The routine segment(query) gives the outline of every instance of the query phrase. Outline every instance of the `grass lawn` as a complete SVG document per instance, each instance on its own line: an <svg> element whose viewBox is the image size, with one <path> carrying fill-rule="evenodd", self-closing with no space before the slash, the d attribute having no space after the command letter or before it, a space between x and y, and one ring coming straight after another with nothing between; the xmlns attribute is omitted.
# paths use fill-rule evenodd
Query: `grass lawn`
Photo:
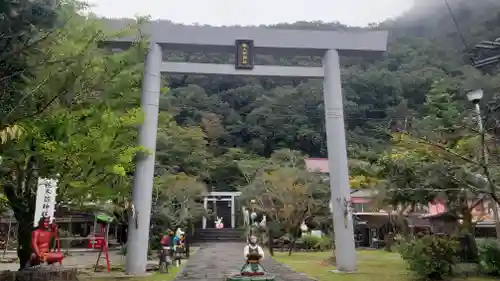
<svg viewBox="0 0 500 281"><path fill-rule="evenodd" d="M366 251L358 251L357 257L358 265L358 272L354 274L340 274L329 272L331 270L336 268L328 262L328 258L331 256L331 252L321 252L317 253L309 252L303 252L293 253L292 256L288 256L288 253L276 252L275 259L299 272L301 272L320 281L368 281L402 281L411 280L411 275L406 269L406 265L397 253L390 253L383 251L370 250ZM480 281L495 280L492 278L483 278L475 277L466 279L468 281Z"/></svg>
<svg viewBox="0 0 500 281"><path fill-rule="evenodd" d="M126 281L172 281L175 279L176 275L178 272L182 267L172 267L170 268L169 269L169 273L165 273L165 274L157 272L154 272L152 275L144 277L134 277L136 278L128 277L112 277L112 274L108 277L93 277L87 276L79 277L79 281L113 281L117 280Z"/></svg>
<svg viewBox="0 0 500 281"><path fill-rule="evenodd" d="M117 272L114 272L115 276L113 276L113 270L109 276L101 276L83 275L79 276L79 281L140 281L173 281L180 270L187 264L187 260L184 260L179 268L173 266L169 267L169 273L152 272L152 275L144 277L128 277L123 275L123 269L122 267L120 271L122 274L116 275ZM199 247L191 247L190 254L191 256L195 254Z"/></svg>

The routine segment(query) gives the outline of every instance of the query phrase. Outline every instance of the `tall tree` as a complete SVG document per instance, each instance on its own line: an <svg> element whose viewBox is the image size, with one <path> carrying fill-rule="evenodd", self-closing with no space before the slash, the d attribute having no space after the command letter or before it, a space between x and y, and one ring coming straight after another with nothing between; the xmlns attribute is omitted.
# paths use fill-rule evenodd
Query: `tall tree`
<svg viewBox="0 0 500 281"><path fill-rule="evenodd" d="M166 173L156 178L155 186L155 193L153 203L153 226L158 231L155 233L162 233L167 227L173 229L180 227L183 228L189 227L189 224L205 215L206 217L206 211L201 200L207 191L205 185L194 177L190 177L183 173L175 174Z"/></svg>
<svg viewBox="0 0 500 281"><path fill-rule="evenodd" d="M7 112L14 118L5 124L15 124L23 128L23 133L15 139L0 146L0 152L4 160L0 168L2 192L6 197L18 223L18 252L21 268L25 266L31 254L29 243L34 217L37 182L38 177L59 178L59 204L82 204L89 201L109 200L127 193L127 176L133 169L132 161L135 154L142 149L133 145L137 127L142 121L142 113L118 99L127 95L126 102L138 98L144 47L140 41L128 51L112 55L98 45L108 36L117 36L102 29L96 19L79 15L81 5L75 2L63 2L57 9L59 18L63 19L58 27L52 31L47 39L39 42L25 62L30 67L30 76L24 77L24 84L18 86L24 93ZM34 112L38 114L37 118L29 118Z"/></svg>
<svg viewBox="0 0 500 281"><path fill-rule="evenodd" d="M396 133L391 153L381 158L382 173L386 179L386 189L381 195L385 197L385 202L402 209L409 210L417 205L425 205L437 199L445 204L447 212L463 222L460 226L462 233L466 233L473 238L475 221L471 213L473 209L491 196L495 199L497 191L495 183L499 179L492 174L496 174L497 166L485 167L482 161L484 140L475 128L475 124L470 124L470 115L451 93L451 85L444 80L434 82L432 90L428 93L424 106L426 115L422 120L412 120L412 128ZM472 245L476 244L471 240Z"/></svg>
<svg viewBox="0 0 500 281"><path fill-rule="evenodd" d="M257 170L251 163L259 163L255 160L250 160L241 161L240 167L244 169L247 178L253 177L249 184L243 188L242 198L246 203L266 215L268 226L268 238L271 242L278 233L287 233L293 237L292 245L300 235L300 224L305 221L322 221L329 217L328 204L330 196L328 186L318 174L310 172L304 169L304 157L298 152L283 149L275 152L265 165L261 165ZM290 253L293 247L291 244Z"/></svg>

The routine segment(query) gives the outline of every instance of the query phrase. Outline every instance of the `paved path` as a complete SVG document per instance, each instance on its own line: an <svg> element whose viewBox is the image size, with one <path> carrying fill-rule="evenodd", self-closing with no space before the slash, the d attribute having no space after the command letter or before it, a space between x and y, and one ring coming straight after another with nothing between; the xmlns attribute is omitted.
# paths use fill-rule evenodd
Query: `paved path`
<svg viewBox="0 0 500 281"><path fill-rule="evenodd" d="M244 262L243 253L244 244L240 243L220 243L216 244L211 244L203 245L188 261L184 269L174 281L224 281L226 276L235 273L239 271ZM272 259L271 257L267 256L262 263L267 272L276 276L276 281L313 281L303 274L297 273Z"/></svg>

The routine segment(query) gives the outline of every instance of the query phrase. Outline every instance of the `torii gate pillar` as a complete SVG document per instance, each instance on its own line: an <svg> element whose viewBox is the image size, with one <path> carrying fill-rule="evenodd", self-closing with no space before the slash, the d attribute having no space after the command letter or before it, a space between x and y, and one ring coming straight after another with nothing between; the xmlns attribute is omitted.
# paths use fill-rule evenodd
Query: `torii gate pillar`
<svg viewBox="0 0 500 281"><path fill-rule="evenodd" d="M152 197L158 116L158 106L160 91L161 73L195 74L202 75L237 75L324 78L324 96L331 197L335 235L337 266L338 271L351 272L356 271L356 254L355 250L348 169L339 58L339 54L366 53L381 53L387 49L387 31L361 31L353 32L289 30L262 28L181 26L156 20L147 26L143 30L151 36L151 40L145 66L141 103L145 116L145 120L140 129L139 144L153 152L137 161L131 200L137 211L136 218L130 218L127 248L126 270L128 274L143 275L146 269ZM231 65L202 63L162 62L162 48L169 51L200 52L232 52L236 49L236 65ZM253 65L253 57L255 53L266 54L319 56L323 57L323 67L272 66ZM113 39L107 43L113 47L132 43L135 37ZM107 25L114 29L123 28L128 22L109 20Z"/></svg>
<svg viewBox="0 0 500 281"><path fill-rule="evenodd" d="M336 263L337 270L341 271L352 272L356 270L356 255L352 215L350 203L351 201L346 140L343 105L343 97L342 93L339 55L337 50L327 50L323 59L324 76L323 85L323 90L325 113L327 145L331 198L332 213L334 222Z"/></svg>
<svg viewBox="0 0 500 281"><path fill-rule="evenodd" d="M136 162L136 167L134 175L132 194L132 203L136 212L134 215L129 217L126 262L126 270L127 274L136 275L142 275L146 273L146 268L148 259L150 220L151 215L153 184L154 184L155 157L157 134L161 80L160 66L162 59L162 52L161 48L158 44L150 43L146 58L142 84L141 97L141 105L144 115L144 121L140 128L139 137L139 145L149 150L150 153L146 155L138 155Z"/></svg>

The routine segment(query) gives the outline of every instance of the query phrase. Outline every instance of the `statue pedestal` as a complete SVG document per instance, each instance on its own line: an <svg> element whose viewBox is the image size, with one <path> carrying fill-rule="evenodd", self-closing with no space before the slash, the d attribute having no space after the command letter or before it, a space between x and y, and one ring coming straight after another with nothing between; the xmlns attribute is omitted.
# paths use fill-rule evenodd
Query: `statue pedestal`
<svg viewBox="0 0 500 281"><path fill-rule="evenodd" d="M6 271L0 272L0 280L5 281L34 281L32 280L41 281L77 281L77 268L67 268L52 266L39 266L41 267L28 268L24 270L20 271Z"/></svg>

